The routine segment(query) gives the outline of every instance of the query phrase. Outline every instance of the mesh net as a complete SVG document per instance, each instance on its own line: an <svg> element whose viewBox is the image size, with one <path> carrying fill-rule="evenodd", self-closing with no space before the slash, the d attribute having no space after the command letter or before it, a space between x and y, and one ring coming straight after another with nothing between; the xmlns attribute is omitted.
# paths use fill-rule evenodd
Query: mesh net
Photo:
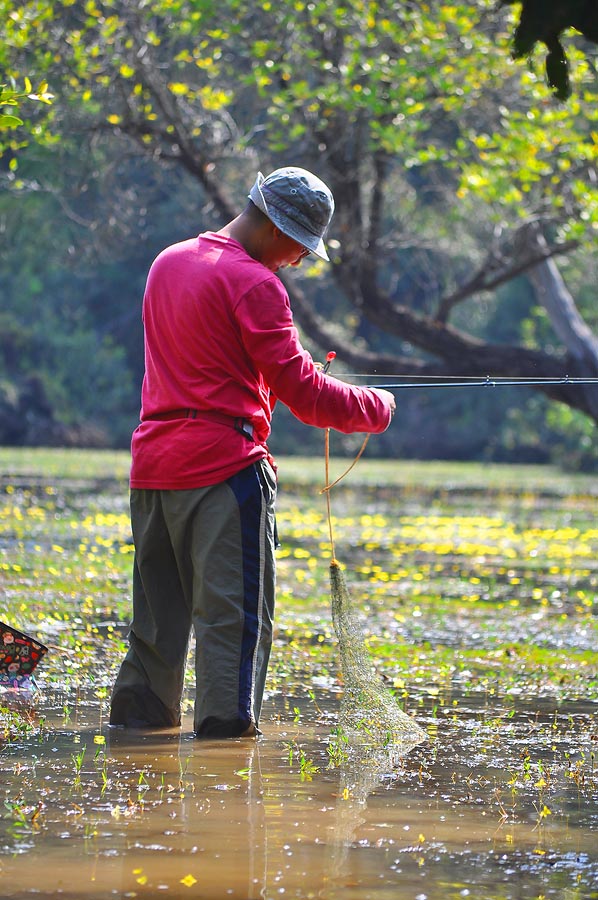
<svg viewBox="0 0 598 900"><path fill-rule="evenodd" d="M332 483L329 476L330 446L330 429L325 430L325 465L326 485L321 492L326 494L327 514L332 556L330 572L332 617L340 651L341 671L344 684L340 710L340 726L349 740L350 753L347 761L357 765L355 783L363 781L362 775L368 770L373 775L381 765L396 763L403 754L427 739L426 733L401 709L392 693L388 690L376 672L368 651L361 626L354 609L342 570L336 558L332 522L330 492L352 469L364 452L369 436L367 435L351 466ZM345 766L347 776L351 781L350 766ZM366 760L373 765L362 765Z"/></svg>
<svg viewBox="0 0 598 900"><path fill-rule="evenodd" d="M375 670L364 640L363 632L353 606L344 575L338 562L333 558L330 568L332 617L340 651L341 669L344 685L340 713L340 725L346 733L358 733L360 743L387 749L394 747L402 753L427 739L426 734L409 715L402 710Z"/></svg>

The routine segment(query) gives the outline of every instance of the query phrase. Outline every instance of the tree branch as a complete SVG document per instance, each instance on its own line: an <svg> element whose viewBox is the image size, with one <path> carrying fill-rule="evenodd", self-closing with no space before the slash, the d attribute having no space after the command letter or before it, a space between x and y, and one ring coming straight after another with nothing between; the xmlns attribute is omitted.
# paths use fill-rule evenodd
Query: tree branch
<svg viewBox="0 0 598 900"><path fill-rule="evenodd" d="M570 356L559 356L542 351L514 345L502 345L481 341L430 318L417 316L409 310L395 306L391 313L385 308L383 314L368 307L368 320L437 359L422 359L386 354L379 354L357 347L352 340L316 314L298 284L283 275L297 321L324 352L334 348L338 357L357 371L381 375L482 377L564 378L568 375L598 375L598 369L581 372L578 363ZM573 384L537 385L535 390L596 418L591 396L581 386Z"/></svg>
<svg viewBox="0 0 598 900"><path fill-rule="evenodd" d="M453 308L476 293L491 291L524 273L544 260L561 255L569 253L578 246L578 241L569 241L550 247L545 243L544 248L536 247L524 258L513 264L505 264L503 256L495 249L490 250L484 262L469 280L451 294L441 299L435 318L437 322L446 323Z"/></svg>

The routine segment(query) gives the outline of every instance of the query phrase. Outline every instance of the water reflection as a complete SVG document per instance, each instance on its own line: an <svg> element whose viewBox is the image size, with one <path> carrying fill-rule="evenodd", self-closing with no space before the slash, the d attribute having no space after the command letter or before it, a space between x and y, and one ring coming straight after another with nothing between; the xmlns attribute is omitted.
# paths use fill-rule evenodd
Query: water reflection
<svg viewBox="0 0 598 900"><path fill-rule="evenodd" d="M194 888L193 896L222 896L260 898L267 881L267 852L268 848L263 779L259 743L252 741L214 741L198 743L188 734L169 738L159 734L148 735L110 731L110 755L118 759L151 760L152 770L160 777L159 801L152 800L150 789L143 796L143 810L134 827L124 828L120 851L122 861L121 890L128 889L131 875L129 853L133 849L137 856L144 885L151 883L161 890ZM126 807L120 815L126 816L130 807Z"/></svg>
<svg viewBox="0 0 598 900"><path fill-rule="evenodd" d="M378 784L385 767L393 764L388 754L373 755L371 746L353 747L340 768L326 770L320 758L318 775L304 779L289 763L289 748L299 734L274 717L265 739L195 742L189 729L151 732L111 729L92 715L89 701L83 718L74 708L71 721L64 723L65 704L55 699L46 706L55 716L48 732L5 747L1 762L2 786L14 812L2 818L0 834L0 880L3 897L64 895L78 898L139 897L167 893L177 897L220 898L327 897L343 879L344 856L353 842L370 790ZM301 736L314 751L324 749L328 728L313 728Z"/></svg>
<svg viewBox="0 0 598 900"><path fill-rule="evenodd" d="M5 746L0 757L0 781L6 805L0 824L0 897L7 898L64 896L77 900L170 896L178 898L273 900L277 897L326 900L412 900L420 894L432 900L452 900L467 894L493 900L539 896L562 900L564 885L588 885L598 876L595 837L598 821L594 808L572 782L568 795L545 794L553 813L540 823L536 809L541 793L538 775L518 788L520 795L513 800L507 784L518 764L522 773L522 752L531 727L537 746L544 726L549 751L564 732L552 711L530 722L525 715L486 720L474 706L433 722L438 735L433 744L376 747L359 731L352 734L336 767L327 769L331 716L325 721L311 715L296 723L281 706L269 705L263 740L196 742L191 735L191 721L184 721L182 731L148 732L108 730L91 695L80 699L65 722L65 698L47 698L44 707L51 719L47 731ZM582 748L592 711L567 709L567 735ZM506 770L494 760L492 738L498 734L514 748ZM304 774L289 750L300 746L314 765L313 775ZM519 892L518 876L525 879L527 894ZM510 816L503 820L499 800ZM291 708L301 703L293 696Z"/></svg>
<svg viewBox="0 0 598 900"><path fill-rule="evenodd" d="M331 829L332 863L332 877L338 881L346 867L348 852L355 841L360 826L366 822L365 810L369 795L380 787L385 778L395 778L400 777L401 766L405 756L416 746L425 740L425 735L419 735L414 731L410 737L405 735L400 743L396 742L385 746L375 743L366 735L358 730L350 730L346 732L347 742L346 757L340 766L339 788L334 823Z"/></svg>

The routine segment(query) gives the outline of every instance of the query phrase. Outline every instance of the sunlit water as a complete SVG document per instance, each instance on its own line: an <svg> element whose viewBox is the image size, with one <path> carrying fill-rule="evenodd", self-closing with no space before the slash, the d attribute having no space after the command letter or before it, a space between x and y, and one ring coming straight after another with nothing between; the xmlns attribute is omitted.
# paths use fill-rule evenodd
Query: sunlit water
<svg viewBox="0 0 598 900"><path fill-rule="evenodd" d="M335 495L338 555L346 563L382 677L429 736L424 745L370 750L359 733L338 744L341 682L330 623L326 565L321 562L326 523L313 517L314 498L282 493L279 511L283 550L280 558L278 627L259 741L194 741L189 704L180 731L144 733L107 728L108 693L120 660L129 611L130 557L122 554L129 541L126 493L85 484L71 495L53 480L47 489L11 487L0 537L2 558L1 611L17 624L23 616L54 647L41 668L38 696L0 695L0 701L21 711L0 751L0 897L87 900L134 897L359 900L591 900L598 897L598 715L596 665L598 562L594 496L487 495L481 492L371 490Z"/></svg>
<svg viewBox="0 0 598 900"><path fill-rule="evenodd" d="M530 743L545 750L546 777L555 752L589 760L596 741L596 708L584 704L558 710L535 703L533 713L523 706L507 719L499 703L486 697L462 700L457 718L452 702L438 716L423 712L418 721L429 731L429 742L412 748L396 748L393 760L384 752L371 753L354 738L332 767L327 747L337 712L324 691L314 717L312 700L269 698L260 740L198 742L193 737L188 716L180 731L148 732L110 729L103 719L105 704L85 695L67 700L57 692L33 700L47 718L42 732L6 746L0 758L0 774L7 804L0 834L0 897L7 898L58 896L72 898L156 897L223 898L310 898L442 900L465 897L510 900L522 898L590 898L598 896L598 813L596 783L585 785L570 777L559 781L558 792L525 778L526 749Z"/></svg>

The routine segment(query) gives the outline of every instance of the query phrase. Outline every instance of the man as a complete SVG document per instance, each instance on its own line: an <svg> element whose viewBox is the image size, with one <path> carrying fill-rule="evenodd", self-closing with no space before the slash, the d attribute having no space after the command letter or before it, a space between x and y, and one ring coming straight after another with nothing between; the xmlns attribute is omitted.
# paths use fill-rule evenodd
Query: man
<svg viewBox="0 0 598 900"><path fill-rule="evenodd" d="M276 400L284 402L303 423L345 431L383 432L389 425L395 404L390 392L346 385L322 372L299 342L286 291L276 272L286 266L297 266L309 252L328 260L323 240L334 209L332 194L321 180L302 168L282 168L265 178L259 173L242 213L216 233L208 232L163 250L150 268L143 304L146 367L142 390L141 422L132 437L131 512L134 543L133 610L129 649L118 674L112 695L110 723L134 727L180 725L180 705L188 643L192 627L196 637L196 694L194 727L197 737L253 736L257 733L271 642L275 584L274 534L275 474L266 443Z"/></svg>

